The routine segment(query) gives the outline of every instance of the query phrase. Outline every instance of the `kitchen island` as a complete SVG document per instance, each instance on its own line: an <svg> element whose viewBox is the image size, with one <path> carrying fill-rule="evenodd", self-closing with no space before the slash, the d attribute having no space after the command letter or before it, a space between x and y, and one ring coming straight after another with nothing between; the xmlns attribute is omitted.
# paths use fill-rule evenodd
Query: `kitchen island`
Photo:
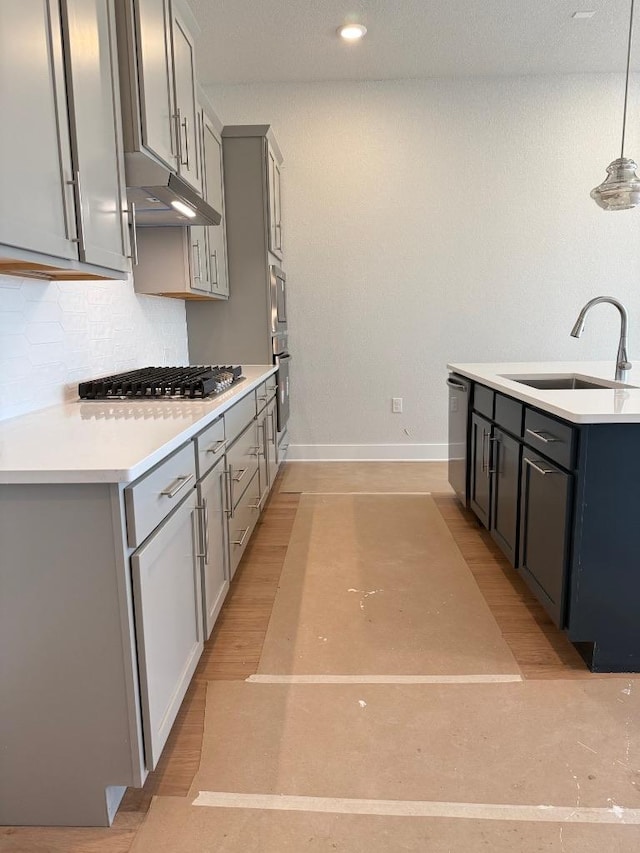
<svg viewBox="0 0 640 853"><path fill-rule="evenodd" d="M140 787L158 761L199 658L274 479L279 462L275 422L276 366L245 366L244 379L210 399L74 401L0 423L0 682L3 691L0 706L0 823L39 825L109 825L127 786Z"/></svg>
<svg viewBox="0 0 640 853"><path fill-rule="evenodd" d="M450 404L450 423L462 417L456 411L461 393L467 400L466 441L451 453L451 471L464 465L466 479L458 495L471 508L558 626L565 631L594 671L640 672L640 524L640 369L629 371L623 383L614 381L613 363L543 363L449 364L451 394L459 398Z"/></svg>

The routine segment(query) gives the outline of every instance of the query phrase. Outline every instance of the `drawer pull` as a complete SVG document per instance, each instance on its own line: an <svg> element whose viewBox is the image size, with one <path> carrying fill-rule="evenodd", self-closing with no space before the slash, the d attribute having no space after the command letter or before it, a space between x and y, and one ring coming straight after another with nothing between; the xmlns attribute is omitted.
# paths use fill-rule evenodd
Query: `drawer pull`
<svg viewBox="0 0 640 853"><path fill-rule="evenodd" d="M233 516L232 484L231 482L232 472L232 467L231 466L223 471L225 498L225 513L230 520Z"/></svg>
<svg viewBox="0 0 640 853"><path fill-rule="evenodd" d="M226 446L227 442L226 440L219 440L216 442L208 448L207 447L206 453L217 454L222 448Z"/></svg>
<svg viewBox="0 0 640 853"><path fill-rule="evenodd" d="M545 443L552 443L561 442L562 440L554 436L550 433L540 430L541 431L533 430L527 427L526 432L531 435Z"/></svg>
<svg viewBox="0 0 640 853"><path fill-rule="evenodd" d="M252 509L259 510L261 507L264 496L264 495L260 497L259 498L256 504L249 504L248 507Z"/></svg>
<svg viewBox="0 0 640 853"><path fill-rule="evenodd" d="M529 466L542 475L555 474L561 473L553 468L543 468L538 464L530 459L524 456L524 462Z"/></svg>
<svg viewBox="0 0 640 853"><path fill-rule="evenodd" d="M232 477L233 482L239 483L242 480L248 469L246 468L244 469L238 469L238 470Z"/></svg>
<svg viewBox="0 0 640 853"><path fill-rule="evenodd" d="M240 533L242 534L239 540L232 541L233 546L239 546L241 547L244 543L251 527L247 527Z"/></svg>
<svg viewBox="0 0 640 853"><path fill-rule="evenodd" d="M161 492L160 494L169 498L175 497L190 481L194 479L194 474L189 474L187 475L182 475L177 477L173 484Z"/></svg>

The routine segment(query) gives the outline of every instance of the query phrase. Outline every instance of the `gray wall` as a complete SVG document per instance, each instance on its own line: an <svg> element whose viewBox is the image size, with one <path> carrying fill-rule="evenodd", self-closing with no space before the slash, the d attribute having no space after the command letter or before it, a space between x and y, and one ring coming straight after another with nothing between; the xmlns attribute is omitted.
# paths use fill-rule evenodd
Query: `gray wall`
<svg viewBox="0 0 640 853"><path fill-rule="evenodd" d="M284 185L285 265L289 279L294 398L291 426L292 456L331 458L399 456L443 457L446 437L445 368L446 361L611 359L612 371L617 339L617 314L603 305L591 317L580 342L567 334L582 303L596 294L609 293L626 301L631 313L631 357L640 358L640 211L603 213L589 197L589 190L604 178L606 165L620 152L622 77L581 75L560 77L226 86L207 91L225 123L270 122L285 155ZM632 102L627 155L640 157L640 128ZM405 414L391 415L391 396L404 396Z"/></svg>

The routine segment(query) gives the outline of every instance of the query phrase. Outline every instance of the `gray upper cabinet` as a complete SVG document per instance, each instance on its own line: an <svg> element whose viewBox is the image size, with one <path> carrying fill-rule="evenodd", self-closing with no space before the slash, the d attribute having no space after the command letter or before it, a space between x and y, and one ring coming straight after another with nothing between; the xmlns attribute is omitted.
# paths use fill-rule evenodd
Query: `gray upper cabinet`
<svg viewBox="0 0 640 853"><path fill-rule="evenodd" d="M4 107L0 138L0 178L3 188L0 206L0 272L48 278L114 278L129 270L129 240L121 152L121 135L113 11L110 0L4 0L0 6L0 98Z"/></svg>
<svg viewBox="0 0 640 853"><path fill-rule="evenodd" d="M135 0L133 7L135 18L135 35L137 54L137 69L140 86L140 119L141 143L157 157L173 169L177 171L176 137L173 124L175 116L171 27L171 12L169 0Z"/></svg>
<svg viewBox="0 0 640 853"><path fill-rule="evenodd" d="M223 162L222 142L219 131L210 117L202 110L202 157L205 187L205 199L222 214L221 225L207 227L208 243L207 252L208 258L210 287L212 294L225 298L229 296L226 244L226 229L224 209Z"/></svg>
<svg viewBox="0 0 640 853"><path fill-rule="evenodd" d="M122 82L122 105L125 150L127 154L127 166L135 175L130 186L138 187L152 185L158 179L152 164L157 161L179 175L201 195L203 187L199 151L194 41L176 0L116 0L119 63Z"/></svg>
<svg viewBox="0 0 640 853"><path fill-rule="evenodd" d="M265 140L266 152L268 187L269 245L269 249L278 259L283 260L282 227L281 198L281 173L282 157L273 144Z"/></svg>
<svg viewBox="0 0 640 853"><path fill-rule="evenodd" d="M198 112L196 104L196 88L195 55L193 40L180 14L174 10L172 18L176 119L176 130L178 138L178 171L182 178L187 181L201 193L203 188L198 147Z"/></svg>
<svg viewBox="0 0 640 853"><path fill-rule="evenodd" d="M72 136L75 159L75 182L80 261L125 272L130 270L128 225L120 126L120 96L116 73L115 28L112 4L106 0L64 0L67 11L68 45L67 57L69 94L73 107L71 111Z"/></svg>
<svg viewBox="0 0 640 853"><path fill-rule="evenodd" d="M0 97L3 107L3 119L0 123L0 179L3 189L0 198L0 243L70 259L78 257L73 220L73 174L67 117L60 10L58 0L5 0L0 5Z"/></svg>

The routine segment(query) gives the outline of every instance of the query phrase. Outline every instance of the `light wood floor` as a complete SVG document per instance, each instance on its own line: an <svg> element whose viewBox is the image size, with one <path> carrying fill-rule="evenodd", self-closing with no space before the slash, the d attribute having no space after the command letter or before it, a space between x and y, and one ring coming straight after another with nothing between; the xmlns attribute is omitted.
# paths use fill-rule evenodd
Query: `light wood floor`
<svg viewBox="0 0 640 853"><path fill-rule="evenodd" d="M149 776L143 790L128 790L112 827L108 829L85 829L0 827L0 848L1 853L124 853L129 853L133 840L154 795L186 796L199 764L203 731L206 682L210 680L242 680L256 672L299 500L299 494L281 491L282 480L280 476L237 572L217 624L208 642L157 769ZM439 509L458 545L526 678L578 678L593 677L564 635L556 629L487 533L479 526L471 513L463 509L450 493L434 495Z"/></svg>

